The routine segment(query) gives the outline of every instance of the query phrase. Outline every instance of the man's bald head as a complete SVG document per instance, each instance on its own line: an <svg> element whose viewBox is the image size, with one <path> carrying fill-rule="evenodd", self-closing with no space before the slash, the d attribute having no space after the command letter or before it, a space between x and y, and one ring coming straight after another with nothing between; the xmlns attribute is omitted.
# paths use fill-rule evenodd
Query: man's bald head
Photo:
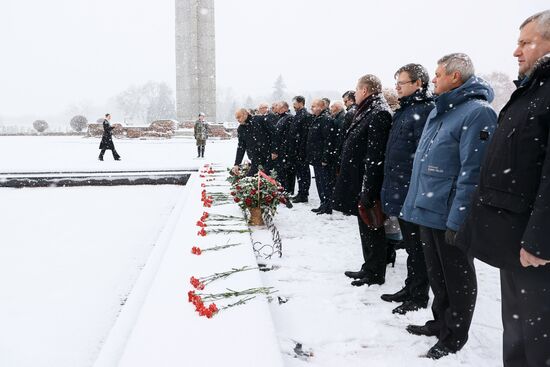
<svg viewBox="0 0 550 367"><path fill-rule="evenodd" d="M244 108L240 108L235 112L235 117L236 119L240 124L244 124L248 118L249 116L249 112Z"/></svg>
<svg viewBox="0 0 550 367"><path fill-rule="evenodd" d="M311 109L312 113L316 116L319 116L325 109L325 101L324 101L321 99L314 99L312 102Z"/></svg>

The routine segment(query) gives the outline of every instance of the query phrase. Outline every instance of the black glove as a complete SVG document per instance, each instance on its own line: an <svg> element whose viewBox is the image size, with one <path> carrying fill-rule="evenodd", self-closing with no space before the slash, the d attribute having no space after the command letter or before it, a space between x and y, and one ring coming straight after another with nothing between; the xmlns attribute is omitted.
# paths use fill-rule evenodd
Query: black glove
<svg viewBox="0 0 550 367"><path fill-rule="evenodd" d="M373 207L374 207L374 201L366 191L362 191L360 194L360 196L359 200L361 204L365 209L369 209Z"/></svg>
<svg viewBox="0 0 550 367"><path fill-rule="evenodd" d="M455 243L457 232L451 229L447 228L446 232L445 233L445 242L450 245L453 246Z"/></svg>

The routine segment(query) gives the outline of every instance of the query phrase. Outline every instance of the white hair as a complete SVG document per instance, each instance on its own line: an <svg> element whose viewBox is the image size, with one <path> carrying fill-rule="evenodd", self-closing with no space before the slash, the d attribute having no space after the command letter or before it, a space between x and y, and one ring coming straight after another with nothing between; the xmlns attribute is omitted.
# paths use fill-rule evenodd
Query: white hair
<svg viewBox="0 0 550 367"><path fill-rule="evenodd" d="M535 22L538 31L543 38L550 40L550 10L547 10L540 12L533 15L528 18L520 25L520 31L523 27L532 22Z"/></svg>
<svg viewBox="0 0 550 367"><path fill-rule="evenodd" d="M469 56L463 53L455 53L446 55L439 59L437 63L439 65L443 65L444 68L447 75L457 71L460 73L462 82L466 81L475 74L474 66Z"/></svg>

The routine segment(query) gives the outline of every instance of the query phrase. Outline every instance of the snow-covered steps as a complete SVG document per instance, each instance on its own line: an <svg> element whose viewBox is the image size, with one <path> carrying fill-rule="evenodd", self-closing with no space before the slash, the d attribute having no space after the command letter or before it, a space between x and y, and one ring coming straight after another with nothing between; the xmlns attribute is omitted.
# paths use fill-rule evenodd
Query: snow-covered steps
<svg viewBox="0 0 550 367"><path fill-rule="evenodd" d="M110 336L103 347L94 367L117 366L121 367L206 366L283 366L282 360L266 296L260 295L244 304L221 311L212 318L200 317L192 304L188 302L188 291L193 289L189 281L192 276L198 278L242 267L258 267L253 253L249 233L213 233L212 222L207 221L206 236L198 236L197 222L204 212L234 216L242 216L240 209L235 204L215 205L205 209L200 201L203 179L193 174L188 183L188 198L181 206L179 215L174 225L161 260L155 270L144 268L143 278L138 281ZM220 293L229 290L241 290L262 287L260 271L251 270L237 273L207 285L205 289L196 293ZM193 246L204 248L228 244L240 244L223 250L204 252L199 256L190 253ZM223 178L217 177L215 182L207 182L206 191L228 191ZM245 228L242 222L232 227L233 222L228 221L215 228ZM238 299L216 301L219 308ZM144 299L139 298L145 293Z"/></svg>

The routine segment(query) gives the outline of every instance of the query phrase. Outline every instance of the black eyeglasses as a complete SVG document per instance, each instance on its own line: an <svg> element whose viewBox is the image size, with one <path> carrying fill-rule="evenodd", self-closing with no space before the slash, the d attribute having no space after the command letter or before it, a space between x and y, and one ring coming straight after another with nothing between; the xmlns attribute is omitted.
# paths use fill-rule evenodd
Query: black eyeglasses
<svg viewBox="0 0 550 367"><path fill-rule="evenodd" d="M398 86L403 86L409 83L414 83L414 81L410 80L408 81L397 81L395 85Z"/></svg>

